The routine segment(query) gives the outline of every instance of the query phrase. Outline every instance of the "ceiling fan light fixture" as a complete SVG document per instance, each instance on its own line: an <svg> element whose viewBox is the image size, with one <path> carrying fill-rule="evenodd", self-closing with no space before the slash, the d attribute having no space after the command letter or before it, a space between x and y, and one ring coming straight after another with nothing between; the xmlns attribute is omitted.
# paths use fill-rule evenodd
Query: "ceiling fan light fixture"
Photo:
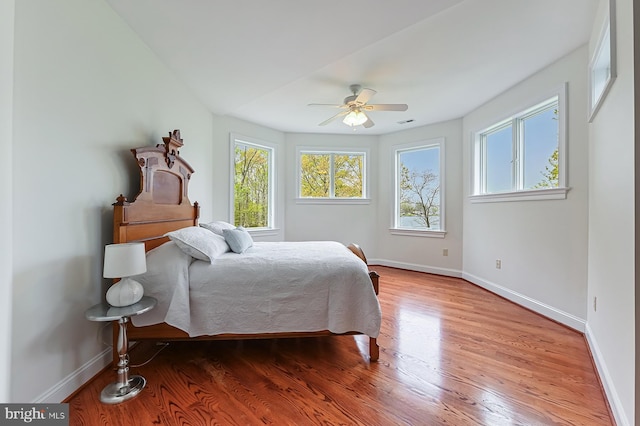
<svg viewBox="0 0 640 426"><path fill-rule="evenodd" d="M367 121L368 117L359 109L354 109L347 114L343 120L344 123L350 126L356 126L361 125Z"/></svg>
<svg viewBox="0 0 640 426"><path fill-rule="evenodd" d="M344 123L356 131L355 127L361 125L365 128L370 128L376 124L366 115L365 111L406 111L409 107L405 104L370 104L368 103L372 96L376 94L375 90L366 88L362 89L360 85L353 85L349 87L353 94L345 98L343 104L309 104L309 106L327 106L343 110L332 116L319 124L319 126L324 126L341 117Z"/></svg>

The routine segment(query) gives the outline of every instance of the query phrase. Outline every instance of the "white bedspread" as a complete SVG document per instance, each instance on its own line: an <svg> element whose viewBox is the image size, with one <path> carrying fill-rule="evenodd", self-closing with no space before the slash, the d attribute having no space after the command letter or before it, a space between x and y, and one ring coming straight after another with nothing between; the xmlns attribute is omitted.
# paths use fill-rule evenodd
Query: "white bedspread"
<svg viewBox="0 0 640 426"><path fill-rule="evenodd" d="M145 294L159 298L158 306L147 313L132 318L134 325L141 326L164 322L185 331L191 336L231 333L246 334L328 330L335 333L358 332L374 337L378 337L381 320L381 311L368 274L367 266L346 247L338 242L257 242L243 254L225 253L210 263L179 255L173 256L178 248L169 242L148 254L148 272L139 279L145 288ZM171 255L180 263L171 267L173 277L162 273L169 266L168 259Z"/></svg>

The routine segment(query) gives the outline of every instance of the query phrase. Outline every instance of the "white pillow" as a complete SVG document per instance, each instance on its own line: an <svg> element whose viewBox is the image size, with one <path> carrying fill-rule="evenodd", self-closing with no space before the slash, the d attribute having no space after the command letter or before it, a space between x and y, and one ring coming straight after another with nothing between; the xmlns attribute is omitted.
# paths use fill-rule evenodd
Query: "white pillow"
<svg viewBox="0 0 640 426"><path fill-rule="evenodd" d="M233 252L238 253L242 253L249 248L253 246L253 241L251 236L245 228L241 227L238 227L234 229L227 229L223 230L224 237L227 243Z"/></svg>
<svg viewBox="0 0 640 426"><path fill-rule="evenodd" d="M224 238L203 228L195 226L191 226L167 233L166 236L176 243L183 252L197 259L211 262L220 255L231 250Z"/></svg>
<svg viewBox="0 0 640 426"><path fill-rule="evenodd" d="M200 226L218 235L223 236L224 229L235 229L235 226L227 222L221 221L215 221L208 223L200 223Z"/></svg>

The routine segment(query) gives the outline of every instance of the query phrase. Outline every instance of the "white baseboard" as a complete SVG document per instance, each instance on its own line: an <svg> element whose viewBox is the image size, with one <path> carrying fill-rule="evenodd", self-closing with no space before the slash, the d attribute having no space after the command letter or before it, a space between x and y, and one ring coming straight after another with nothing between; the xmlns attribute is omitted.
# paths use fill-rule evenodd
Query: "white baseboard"
<svg viewBox="0 0 640 426"><path fill-rule="evenodd" d="M368 262L372 267L372 269L375 269L375 265L379 265L421 272L453 277L462 278L462 271L458 270L414 264L410 263L386 260L382 259L369 259Z"/></svg>
<svg viewBox="0 0 640 426"><path fill-rule="evenodd" d="M112 348L107 348L55 385L36 398L32 403L59 403L72 394L93 377L105 368L112 360Z"/></svg>
<svg viewBox="0 0 640 426"><path fill-rule="evenodd" d="M608 401L615 420L616 424L620 426L631 426L633 423L625 417L623 407L618 394L614 386L612 386L613 381L611 377L596 340L588 324L587 323L585 335L599 375Z"/></svg>
<svg viewBox="0 0 640 426"><path fill-rule="evenodd" d="M585 332L586 321L580 318L539 301L509 289L483 279L468 273L463 273L462 278L490 291L521 306L525 307L533 311L583 333Z"/></svg>
<svg viewBox="0 0 640 426"><path fill-rule="evenodd" d="M373 268L377 265L393 267L415 271L447 276L462 278L472 283L488 290L504 298L533 311L583 333L585 332L586 321L580 318L514 291L465 272L458 270L401 262L393 261L382 259L370 259L369 263Z"/></svg>

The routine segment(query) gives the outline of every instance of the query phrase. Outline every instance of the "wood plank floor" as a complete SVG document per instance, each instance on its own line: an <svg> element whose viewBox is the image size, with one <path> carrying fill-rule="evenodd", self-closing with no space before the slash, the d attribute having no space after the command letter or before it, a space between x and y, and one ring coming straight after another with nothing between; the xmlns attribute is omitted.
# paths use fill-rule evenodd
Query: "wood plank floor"
<svg viewBox="0 0 640 426"><path fill-rule="evenodd" d="M383 267L371 267L380 273L380 299L383 312L379 363L368 363L368 339L363 336L349 336L296 339L219 342L173 342L146 365L132 369L132 374L142 374L148 381L147 387L134 399L118 405L104 405L99 402L99 394L104 386L116 379L112 370L102 373L69 400L71 425L326 425L609 425L613 424L583 336L462 280ZM159 347L151 343L142 343L131 352L131 364L139 364L150 358Z"/></svg>

